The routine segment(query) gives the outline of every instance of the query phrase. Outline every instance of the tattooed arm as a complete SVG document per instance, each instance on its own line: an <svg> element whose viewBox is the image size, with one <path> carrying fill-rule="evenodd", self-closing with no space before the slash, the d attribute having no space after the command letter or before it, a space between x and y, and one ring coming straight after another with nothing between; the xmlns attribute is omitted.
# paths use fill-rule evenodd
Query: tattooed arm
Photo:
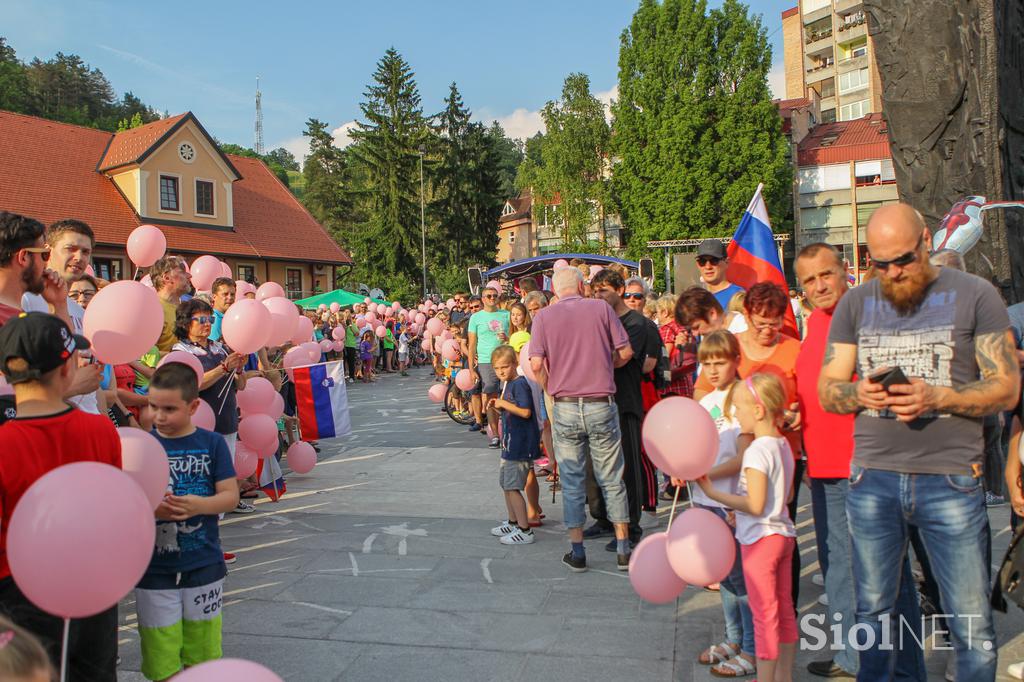
<svg viewBox="0 0 1024 682"><path fill-rule="evenodd" d="M883 409L886 405L886 391L881 386L863 379L855 382L851 381L856 367L857 346L853 344L844 344L829 342L826 348L818 384L819 399L824 410L838 414L847 414L854 413L865 407Z"/></svg>
<svg viewBox="0 0 1024 682"><path fill-rule="evenodd" d="M926 412L937 411L969 417L981 417L1013 408L1020 394L1020 372L1012 331L1006 330L977 336L975 340L975 354L980 373L981 379L963 385L950 387L938 387L929 385L920 379L911 379L911 384L890 387L889 407L901 421L911 421Z"/></svg>

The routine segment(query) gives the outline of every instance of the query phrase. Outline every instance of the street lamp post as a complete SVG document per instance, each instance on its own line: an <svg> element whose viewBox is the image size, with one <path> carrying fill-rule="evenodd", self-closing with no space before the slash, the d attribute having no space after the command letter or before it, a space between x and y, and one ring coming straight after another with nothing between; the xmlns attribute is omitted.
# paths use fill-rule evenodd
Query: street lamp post
<svg viewBox="0 0 1024 682"><path fill-rule="evenodd" d="M423 161L425 150L422 146L419 149L420 173L420 192L421 214L421 241L422 263L422 275L423 297L426 298L427 294L426 257L425 244L425 220L424 197L424 184Z"/></svg>

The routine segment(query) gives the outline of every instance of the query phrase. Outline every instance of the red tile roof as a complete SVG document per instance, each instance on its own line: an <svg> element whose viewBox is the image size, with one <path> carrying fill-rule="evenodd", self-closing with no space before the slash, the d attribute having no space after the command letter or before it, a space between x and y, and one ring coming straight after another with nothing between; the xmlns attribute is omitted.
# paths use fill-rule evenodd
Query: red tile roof
<svg viewBox="0 0 1024 682"><path fill-rule="evenodd" d="M185 118L188 114L181 114L176 116L166 118L142 126L117 133L111 139L108 147L96 166L98 170L107 170L139 161L147 151L180 121Z"/></svg>
<svg viewBox="0 0 1024 682"><path fill-rule="evenodd" d="M792 16L799 14L799 6L796 6L783 11L781 17L783 20Z"/></svg>
<svg viewBox="0 0 1024 682"><path fill-rule="evenodd" d="M94 229L99 245L123 247L132 229L145 222L157 225L165 234L170 252L281 259L331 263L350 263L350 257L338 246L261 161L232 156L229 161L241 170L243 178L233 183L234 230L165 224L141 219L110 178L95 169L114 135L106 132L0 110L0 209L31 216L47 224L69 216L86 221Z"/></svg>
<svg viewBox="0 0 1024 682"><path fill-rule="evenodd" d="M530 214L532 200L529 191L517 197L511 198L507 200L514 210L512 214L502 215L499 219L499 223L504 223L510 221L519 219Z"/></svg>
<svg viewBox="0 0 1024 682"><path fill-rule="evenodd" d="M820 124L811 131L809 135L800 142L798 149L798 166L810 166L841 163L859 160L891 159L887 123L881 113L873 113L859 119L849 121Z"/></svg>

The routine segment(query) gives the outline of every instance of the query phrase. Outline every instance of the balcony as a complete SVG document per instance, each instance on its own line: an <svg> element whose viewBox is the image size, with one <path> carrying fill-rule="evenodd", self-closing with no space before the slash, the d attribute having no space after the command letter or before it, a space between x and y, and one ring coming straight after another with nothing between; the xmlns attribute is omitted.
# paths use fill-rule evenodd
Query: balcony
<svg viewBox="0 0 1024 682"><path fill-rule="evenodd" d="M834 62L829 61L823 63L814 65L806 70L805 82L809 85L831 78L834 78L835 74Z"/></svg>
<svg viewBox="0 0 1024 682"><path fill-rule="evenodd" d="M826 32L808 35L805 44L805 55L820 58L826 53L831 54L834 46L834 42L832 38L832 30Z"/></svg>
<svg viewBox="0 0 1024 682"><path fill-rule="evenodd" d="M805 12L802 15L803 22L805 26L813 23L827 17L830 17L832 13L832 9L831 4L827 4L822 7L811 11Z"/></svg>
<svg viewBox="0 0 1024 682"><path fill-rule="evenodd" d="M838 15L843 15L862 10L863 8L863 0L834 0L834 10Z"/></svg>
<svg viewBox="0 0 1024 682"><path fill-rule="evenodd" d="M861 21L850 24L844 24L840 22L837 31L836 40L844 43L863 36L867 35L867 26L865 21Z"/></svg>
<svg viewBox="0 0 1024 682"><path fill-rule="evenodd" d="M852 57L840 60L837 64L837 73L841 74L857 70L868 67L869 63L867 55L864 55L856 57Z"/></svg>

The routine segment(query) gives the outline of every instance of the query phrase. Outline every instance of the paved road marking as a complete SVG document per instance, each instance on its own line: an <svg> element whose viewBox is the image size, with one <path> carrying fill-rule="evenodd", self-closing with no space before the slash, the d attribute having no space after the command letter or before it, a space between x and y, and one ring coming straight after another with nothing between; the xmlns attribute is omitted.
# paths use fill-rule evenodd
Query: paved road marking
<svg viewBox="0 0 1024 682"><path fill-rule="evenodd" d="M322 489L298 492L292 492L284 493L287 497L287 501L315 494L329 492L356 487L369 484L369 481L350 484ZM253 504L258 505L274 502L269 498L262 498L255 501ZM224 521L219 525L224 525Z"/></svg>
<svg viewBox="0 0 1024 682"><path fill-rule="evenodd" d="M304 535L296 537L280 540L256 545L244 548L234 549L233 553L237 554L279 545L284 544L311 537L313 535Z"/></svg>
<svg viewBox="0 0 1024 682"><path fill-rule="evenodd" d="M344 463L348 462L365 460L382 456L386 453L380 452L375 454L339 459L334 459L322 461L317 464L319 466L330 464Z"/></svg>
<svg viewBox="0 0 1024 682"><path fill-rule="evenodd" d="M379 536L376 532L367 537L364 541L362 548L362 554L368 554L371 552L372 546L375 540Z"/></svg>
<svg viewBox="0 0 1024 682"><path fill-rule="evenodd" d="M353 612L346 610L333 608L317 604L297 601L293 601L292 604L303 606L314 609L342 615L352 615Z"/></svg>
<svg viewBox="0 0 1024 682"><path fill-rule="evenodd" d="M355 556L352 552L348 552L351 564L351 569L353 577L358 576L359 572L358 564L357 564Z"/></svg>
<svg viewBox="0 0 1024 682"><path fill-rule="evenodd" d="M493 580L489 569L489 565L492 560L491 558L483 558L480 563L481 568L484 578L488 584L493 584Z"/></svg>
<svg viewBox="0 0 1024 682"><path fill-rule="evenodd" d="M590 571L621 578L627 578L628 580L628 575L624 572L613 572L597 569L590 568Z"/></svg>
<svg viewBox="0 0 1024 682"><path fill-rule="evenodd" d="M282 514L306 510L323 506L330 504L327 502L297 507L261 514L252 515L252 514L224 520L219 522L220 526L230 525L247 521L253 521L259 519L263 519L278 514Z"/></svg>
<svg viewBox="0 0 1024 682"><path fill-rule="evenodd" d="M230 569L229 573L236 573L241 571L289 560L295 559L299 557L299 554L287 557L281 558L260 562L253 564L249 564L239 567Z"/></svg>

